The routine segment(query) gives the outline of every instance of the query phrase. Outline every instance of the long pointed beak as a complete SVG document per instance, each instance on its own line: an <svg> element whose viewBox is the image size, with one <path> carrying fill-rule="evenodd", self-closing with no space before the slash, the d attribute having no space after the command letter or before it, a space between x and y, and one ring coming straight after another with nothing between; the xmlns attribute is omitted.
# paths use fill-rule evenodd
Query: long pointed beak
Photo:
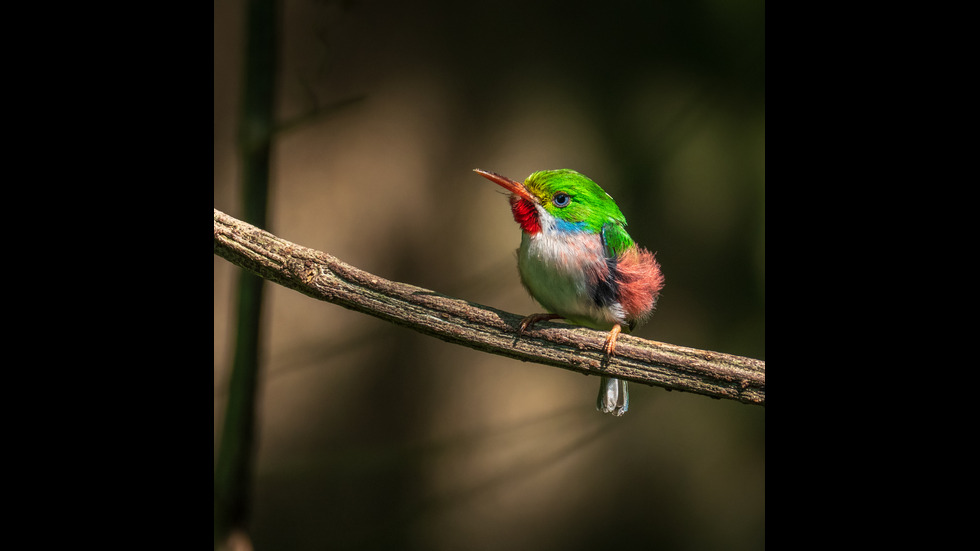
<svg viewBox="0 0 980 551"><path fill-rule="evenodd" d="M475 172L506 189L515 195L534 203L539 202L527 189L523 183L515 181L504 176L492 172L479 169L474 169Z"/></svg>

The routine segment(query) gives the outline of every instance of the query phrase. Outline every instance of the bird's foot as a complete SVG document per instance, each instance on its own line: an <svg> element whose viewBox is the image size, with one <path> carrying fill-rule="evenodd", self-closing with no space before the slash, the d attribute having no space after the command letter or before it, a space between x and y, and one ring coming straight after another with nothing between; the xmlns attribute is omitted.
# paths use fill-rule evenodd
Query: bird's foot
<svg viewBox="0 0 980 551"><path fill-rule="evenodd" d="M618 337L621 332L621 326L618 324L614 325L606 339L603 349L609 357L614 356L616 344Z"/></svg>
<svg viewBox="0 0 980 551"><path fill-rule="evenodd" d="M522 334L529 328L538 322L558 319L562 319L562 316L555 314L533 314L525 317L522 320L519 327L518 333Z"/></svg>

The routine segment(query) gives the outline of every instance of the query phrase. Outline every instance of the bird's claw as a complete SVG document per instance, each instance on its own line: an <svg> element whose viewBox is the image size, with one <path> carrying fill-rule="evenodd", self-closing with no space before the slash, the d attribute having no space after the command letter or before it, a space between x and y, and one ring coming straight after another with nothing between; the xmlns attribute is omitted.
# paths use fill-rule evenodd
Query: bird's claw
<svg viewBox="0 0 980 551"><path fill-rule="evenodd" d="M518 330L518 334L522 334L529 328L538 322L562 318L563 317L555 314L531 314L531 315L524 317L521 322Z"/></svg>
<svg viewBox="0 0 980 551"><path fill-rule="evenodd" d="M523 318L518 329L518 334L521 335L532 326L539 322L557 319L562 319L562 316L554 314L532 314ZM614 355L618 337L622 330L621 325L617 324L610 330L603 346L603 351L610 357Z"/></svg>
<svg viewBox="0 0 980 551"><path fill-rule="evenodd" d="M616 344L621 331L621 327L618 323L611 330L605 341L603 348L604 352L610 357L614 355L615 351Z"/></svg>

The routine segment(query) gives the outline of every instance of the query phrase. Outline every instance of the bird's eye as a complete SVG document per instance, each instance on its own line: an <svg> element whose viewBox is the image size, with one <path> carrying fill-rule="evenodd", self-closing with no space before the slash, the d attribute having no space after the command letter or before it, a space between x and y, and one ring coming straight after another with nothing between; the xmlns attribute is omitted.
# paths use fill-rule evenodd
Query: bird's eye
<svg viewBox="0 0 980 551"><path fill-rule="evenodd" d="M562 191L558 191L553 197L552 201L554 205L560 208L566 207L570 203L571 199L570 195Z"/></svg>

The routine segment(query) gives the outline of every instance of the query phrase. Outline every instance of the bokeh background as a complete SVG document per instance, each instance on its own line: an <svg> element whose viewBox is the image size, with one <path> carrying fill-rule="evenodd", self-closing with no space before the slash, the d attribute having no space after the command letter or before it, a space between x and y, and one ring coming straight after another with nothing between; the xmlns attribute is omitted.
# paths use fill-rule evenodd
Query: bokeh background
<svg viewBox="0 0 980 551"><path fill-rule="evenodd" d="M519 179L541 168L573 168L593 178L618 201L636 241L657 253L667 280L655 317L635 334L644 338L765 359L765 4L760 0L681 0L587 3L494 1L290 0L283 2L277 102L277 120L295 122L275 137L268 230L290 241L321 250L372 273L523 315L539 310L519 284L514 253L521 237L501 190L471 171L480 167ZM266 286L251 534L256 549L559 550L630 548L756 550L765 548L765 409L761 407L632 384L630 413L618 419L593 410L599 379L461 348L273 285ZM241 216L236 136L241 95L245 2L214 0L214 208ZM231 361L236 267L214 257L214 444L217 451Z"/></svg>

